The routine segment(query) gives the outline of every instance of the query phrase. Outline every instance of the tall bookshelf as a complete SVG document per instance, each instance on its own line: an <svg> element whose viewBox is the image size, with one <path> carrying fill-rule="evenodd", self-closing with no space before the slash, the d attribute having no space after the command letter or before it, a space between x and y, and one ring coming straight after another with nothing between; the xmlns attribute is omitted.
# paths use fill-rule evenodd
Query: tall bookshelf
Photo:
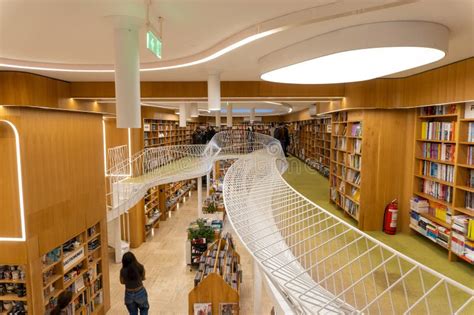
<svg viewBox="0 0 474 315"><path fill-rule="evenodd" d="M411 229L428 238L438 245L446 249L450 260L461 259L474 265L474 191L474 122L474 118L465 118L465 104L453 104L451 105L433 106L421 108L418 112L416 126L414 182L413 197L411 201L411 218L410 225ZM470 230L468 224L472 225Z"/></svg>
<svg viewBox="0 0 474 315"><path fill-rule="evenodd" d="M58 247L45 254L42 259L43 297L44 309L44 313L48 314L57 304L58 296L65 291L69 291L73 293L73 297L71 302L68 307L70 314L87 315L104 313L103 306L104 299L103 284L103 272L102 241L104 238L101 232L101 223L99 222Z"/></svg>
<svg viewBox="0 0 474 315"><path fill-rule="evenodd" d="M180 127L177 121L150 119L146 118L143 122L144 142L144 148L148 148L160 146L172 145L191 144L192 142L192 135L194 131L201 124L193 122L188 122L186 127Z"/></svg>
<svg viewBox="0 0 474 315"><path fill-rule="evenodd" d="M331 118L327 117L328 118L319 118L310 120L300 121L290 123L289 129L290 133L290 145L289 150L292 154L305 162L305 163L321 172L325 176L329 175L330 156L331 134Z"/></svg>
<svg viewBox="0 0 474 315"><path fill-rule="evenodd" d="M348 120L348 112L333 113L332 128L332 140L330 168L330 200L338 206L347 215L359 222L361 206L361 200L360 195L361 190L362 141L362 135L363 125L362 120Z"/></svg>

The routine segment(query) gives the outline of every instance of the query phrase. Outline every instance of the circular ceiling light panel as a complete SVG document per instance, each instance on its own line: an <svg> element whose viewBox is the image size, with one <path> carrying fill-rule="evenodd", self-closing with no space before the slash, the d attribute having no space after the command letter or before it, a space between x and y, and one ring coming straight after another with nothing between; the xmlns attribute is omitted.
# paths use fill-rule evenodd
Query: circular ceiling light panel
<svg viewBox="0 0 474 315"><path fill-rule="evenodd" d="M443 25L427 22L383 22L356 26L335 31L311 38L271 53L259 59L262 80L283 83L310 84L322 84L356 82L382 77L438 61L446 55L449 38L449 30Z"/></svg>

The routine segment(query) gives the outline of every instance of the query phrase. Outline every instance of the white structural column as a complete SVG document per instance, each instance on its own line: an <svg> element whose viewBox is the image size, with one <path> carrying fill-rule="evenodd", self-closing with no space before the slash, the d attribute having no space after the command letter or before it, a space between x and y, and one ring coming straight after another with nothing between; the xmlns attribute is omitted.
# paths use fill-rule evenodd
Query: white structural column
<svg viewBox="0 0 474 315"><path fill-rule="evenodd" d="M261 306L262 302L262 276L260 268L256 260L253 260L254 284L254 314L262 314L262 310Z"/></svg>
<svg viewBox="0 0 474 315"><path fill-rule="evenodd" d="M141 128L140 88L140 77L139 68L140 64L139 57L139 48L138 29L140 24L136 17L118 16L115 20L114 42L115 58L115 89L117 117L117 127L122 128Z"/></svg>
<svg viewBox="0 0 474 315"><path fill-rule="evenodd" d="M187 116L186 112L187 110L186 105L187 104L183 103L179 105L179 127L186 127L186 116Z"/></svg>
<svg viewBox="0 0 474 315"><path fill-rule="evenodd" d="M196 118L199 117L198 104L196 103L191 103L190 112L190 117Z"/></svg>
<svg viewBox="0 0 474 315"><path fill-rule="evenodd" d="M215 121L216 127L220 128L221 126L221 114L220 110L218 111L216 111L215 114Z"/></svg>
<svg viewBox="0 0 474 315"><path fill-rule="evenodd" d="M210 185L211 187L210 180L210 173L209 171L206 175L206 197L207 199L210 195Z"/></svg>
<svg viewBox="0 0 474 315"><path fill-rule="evenodd" d="M232 115L232 111L233 107L232 104L227 104L227 110L226 123L227 127L231 127L233 126L233 122L232 119L233 119Z"/></svg>
<svg viewBox="0 0 474 315"><path fill-rule="evenodd" d="M198 216L200 219L203 215L202 210L203 203L202 198L202 177L198 177L197 180L197 186L198 192L197 190L198 196L197 195L198 202L197 206L198 208Z"/></svg>
<svg viewBox="0 0 474 315"><path fill-rule="evenodd" d="M211 111L220 111L221 109L221 98L220 81L220 77L219 73L212 73L214 74L209 74L208 79L207 86L208 84L208 109Z"/></svg>
<svg viewBox="0 0 474 315"><path fill-rule="evenodd" d="M251 108L250 113L250 117L249 119L251 123L255 121L255 108Z"/></svg>

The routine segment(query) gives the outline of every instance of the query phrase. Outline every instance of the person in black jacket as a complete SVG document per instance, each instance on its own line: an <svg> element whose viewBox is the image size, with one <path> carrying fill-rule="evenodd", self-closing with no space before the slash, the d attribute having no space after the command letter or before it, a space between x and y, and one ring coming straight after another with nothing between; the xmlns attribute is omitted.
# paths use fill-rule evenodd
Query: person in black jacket
<svg viewBox="0 0 474 315"><path fill-rule="evenodd" d="M278 140L279 140L285 155L285 157L288 157L287 150L288 147L290 143L289 131L285 124L284 123L280 123L279 127L275 130L274 137Z"/></svg>

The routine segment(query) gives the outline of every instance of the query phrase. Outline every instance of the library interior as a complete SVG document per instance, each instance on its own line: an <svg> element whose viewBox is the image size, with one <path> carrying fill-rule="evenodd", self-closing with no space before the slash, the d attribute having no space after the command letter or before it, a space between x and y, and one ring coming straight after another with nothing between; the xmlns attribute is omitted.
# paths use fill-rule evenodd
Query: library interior
<svg viewBox="0 0 474 315"><path fill-rule="evenodd" d="M46 0L24 1L0 0L0 315L88 315L155 314L160 315L383 314L474 314L474 0Z"/></svg>

